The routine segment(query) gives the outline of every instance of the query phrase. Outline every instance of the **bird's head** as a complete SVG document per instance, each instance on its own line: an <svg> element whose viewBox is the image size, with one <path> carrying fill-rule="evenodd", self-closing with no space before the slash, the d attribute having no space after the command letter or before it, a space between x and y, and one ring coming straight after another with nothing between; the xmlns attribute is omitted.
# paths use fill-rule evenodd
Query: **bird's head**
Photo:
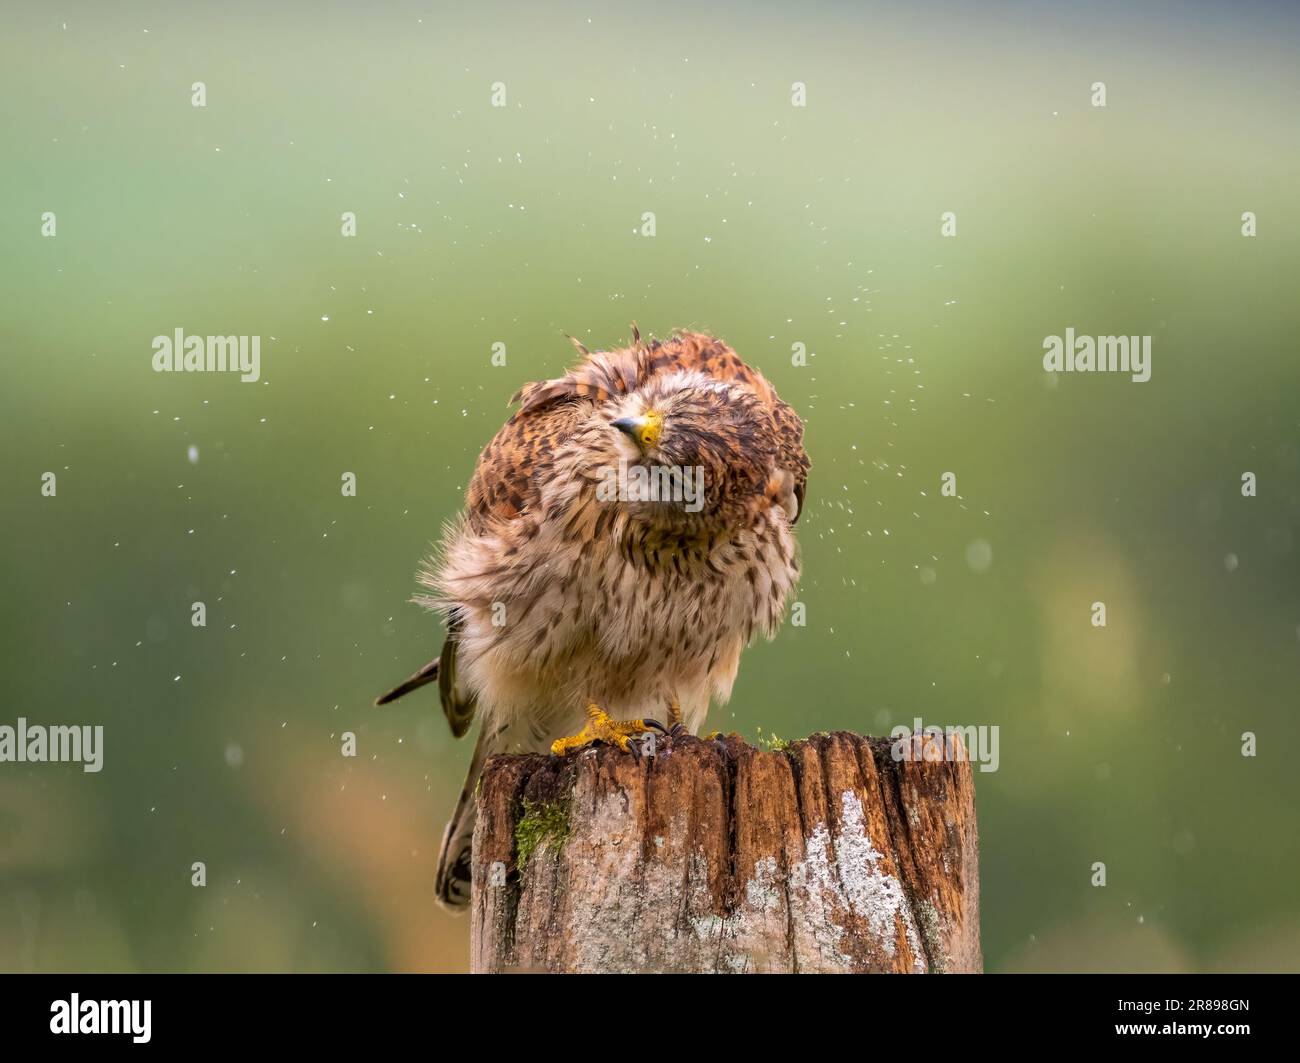
<svg viewBox="0 0 1300 1063"><path fill-rule="evenodd" d="M693 519L725 519L747 506L766 485L776 452L773 422L758 398L750 389L692 371L683 371L652 380L641 388L607 404L608 439L618 457L622 480L618 501L625 503L634 515L659 523L679 523Z"/></svg>

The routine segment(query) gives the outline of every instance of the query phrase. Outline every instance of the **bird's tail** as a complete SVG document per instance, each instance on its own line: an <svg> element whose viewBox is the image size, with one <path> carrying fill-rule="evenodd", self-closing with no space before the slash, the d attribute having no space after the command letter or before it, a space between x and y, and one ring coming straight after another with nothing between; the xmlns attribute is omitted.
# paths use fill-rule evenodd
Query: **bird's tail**
<svg viewBox="0 0 1300 1063"><path fill-rule="evenodd" d="M380 706L387 704L422 686L440 680L440 658L435 658L410 677L390 690L376 698L375 705Z"/></svg>
<svg viewBox="0 0 1300 1063"><path fill-rule="evenodd" d="M437 901L451 911L459 911L470 903L472 841L477 813L477 787L483 767L488 757L504 748L505 727L490 730L485 724L479 735L464 785L454 811L445 829L438 861L435 884Z"/></svg>

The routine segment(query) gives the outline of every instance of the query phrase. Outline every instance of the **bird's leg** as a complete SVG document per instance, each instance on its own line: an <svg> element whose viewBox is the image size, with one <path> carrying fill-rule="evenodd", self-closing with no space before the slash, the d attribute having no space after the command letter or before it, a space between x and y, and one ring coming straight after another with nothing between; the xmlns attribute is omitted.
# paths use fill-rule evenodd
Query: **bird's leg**
<svg viewBox="0 0 1300 1063"><path fill-rule="evenodd" d="M668 712L669 728L666 735L671 738L680 738L691 734L685 725L678 695L674 695L669 699ZM742 737L734 731L726 734L718 729L700 736L705 741L717 741L730 737ZM655 726L655 721L644 721L648 724Z"/></svg>
<svg viewBox="0 0 1300 1063"><path fill-rule="evenodd" d="M669 737L681 737L691 734L685 725L679 698L674 694L670 699L668 709L669 728L667 732ZM717 729L699 736L706 741L714 741L729 737L742 738L736 731L725 733ZM656 721L645 721L653 727Z"/></svg>
<svg viewBox="0 0 1300 1063"><path fill-rule="evenodd" d="M669 735L675 738L687 735L688 731L684 723L679 698L674 694L670 700L668 708Z"/></svg>
<svg viewBox="0 0 1300 1063"><path fill-rule="evenodd" d="M646 733L652 729L665 730L657 721L640 719L624 720L614 720L598 705L593 702L587 705L588 722L578 734L558 739L551 746L552 754L561 755L601 742L614 745L626 752L636 752L630 741L630 737Z"/></svg>

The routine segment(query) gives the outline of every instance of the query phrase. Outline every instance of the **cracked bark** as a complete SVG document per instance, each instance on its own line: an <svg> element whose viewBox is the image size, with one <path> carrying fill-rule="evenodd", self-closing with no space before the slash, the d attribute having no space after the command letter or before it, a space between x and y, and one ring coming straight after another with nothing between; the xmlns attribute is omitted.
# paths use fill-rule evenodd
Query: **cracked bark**
<svg viewBox="0 0 1300 1063"><path fill-rule="evenodd" d="M978 916L978 848L972 772L958 738L913 738L906 746L911 759L894 760L891 741L838 732L812 736L781 751L759 751L735 737L711 742L690 738L660 743L653 761L602 747L563 759L540 755L493 757L482 774L472 867L471 966L476 973L521 970L568 972L974 972L982 969ZM525 803L550 826L520 868L517 836L538 835L525 813Z"/></svg>

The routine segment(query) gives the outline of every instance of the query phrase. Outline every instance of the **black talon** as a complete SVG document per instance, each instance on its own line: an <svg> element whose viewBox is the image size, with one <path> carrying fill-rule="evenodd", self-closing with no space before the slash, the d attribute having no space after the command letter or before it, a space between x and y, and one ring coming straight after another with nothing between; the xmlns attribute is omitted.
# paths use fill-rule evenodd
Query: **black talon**
<svg viewBox="0 0 1300 1063"><path fill-rule="evenodd" d="M662 724L656 720L650 719L643 719L642 721L648 728L652 728L666 735L673 733Z"/></svg>
<svg viewBox="0 0 1300 1063"><path fill-rule="evenodd" d="M683 722L677 722L668 733L671 738L679 738L689 733L688 732Z"/></svg>

